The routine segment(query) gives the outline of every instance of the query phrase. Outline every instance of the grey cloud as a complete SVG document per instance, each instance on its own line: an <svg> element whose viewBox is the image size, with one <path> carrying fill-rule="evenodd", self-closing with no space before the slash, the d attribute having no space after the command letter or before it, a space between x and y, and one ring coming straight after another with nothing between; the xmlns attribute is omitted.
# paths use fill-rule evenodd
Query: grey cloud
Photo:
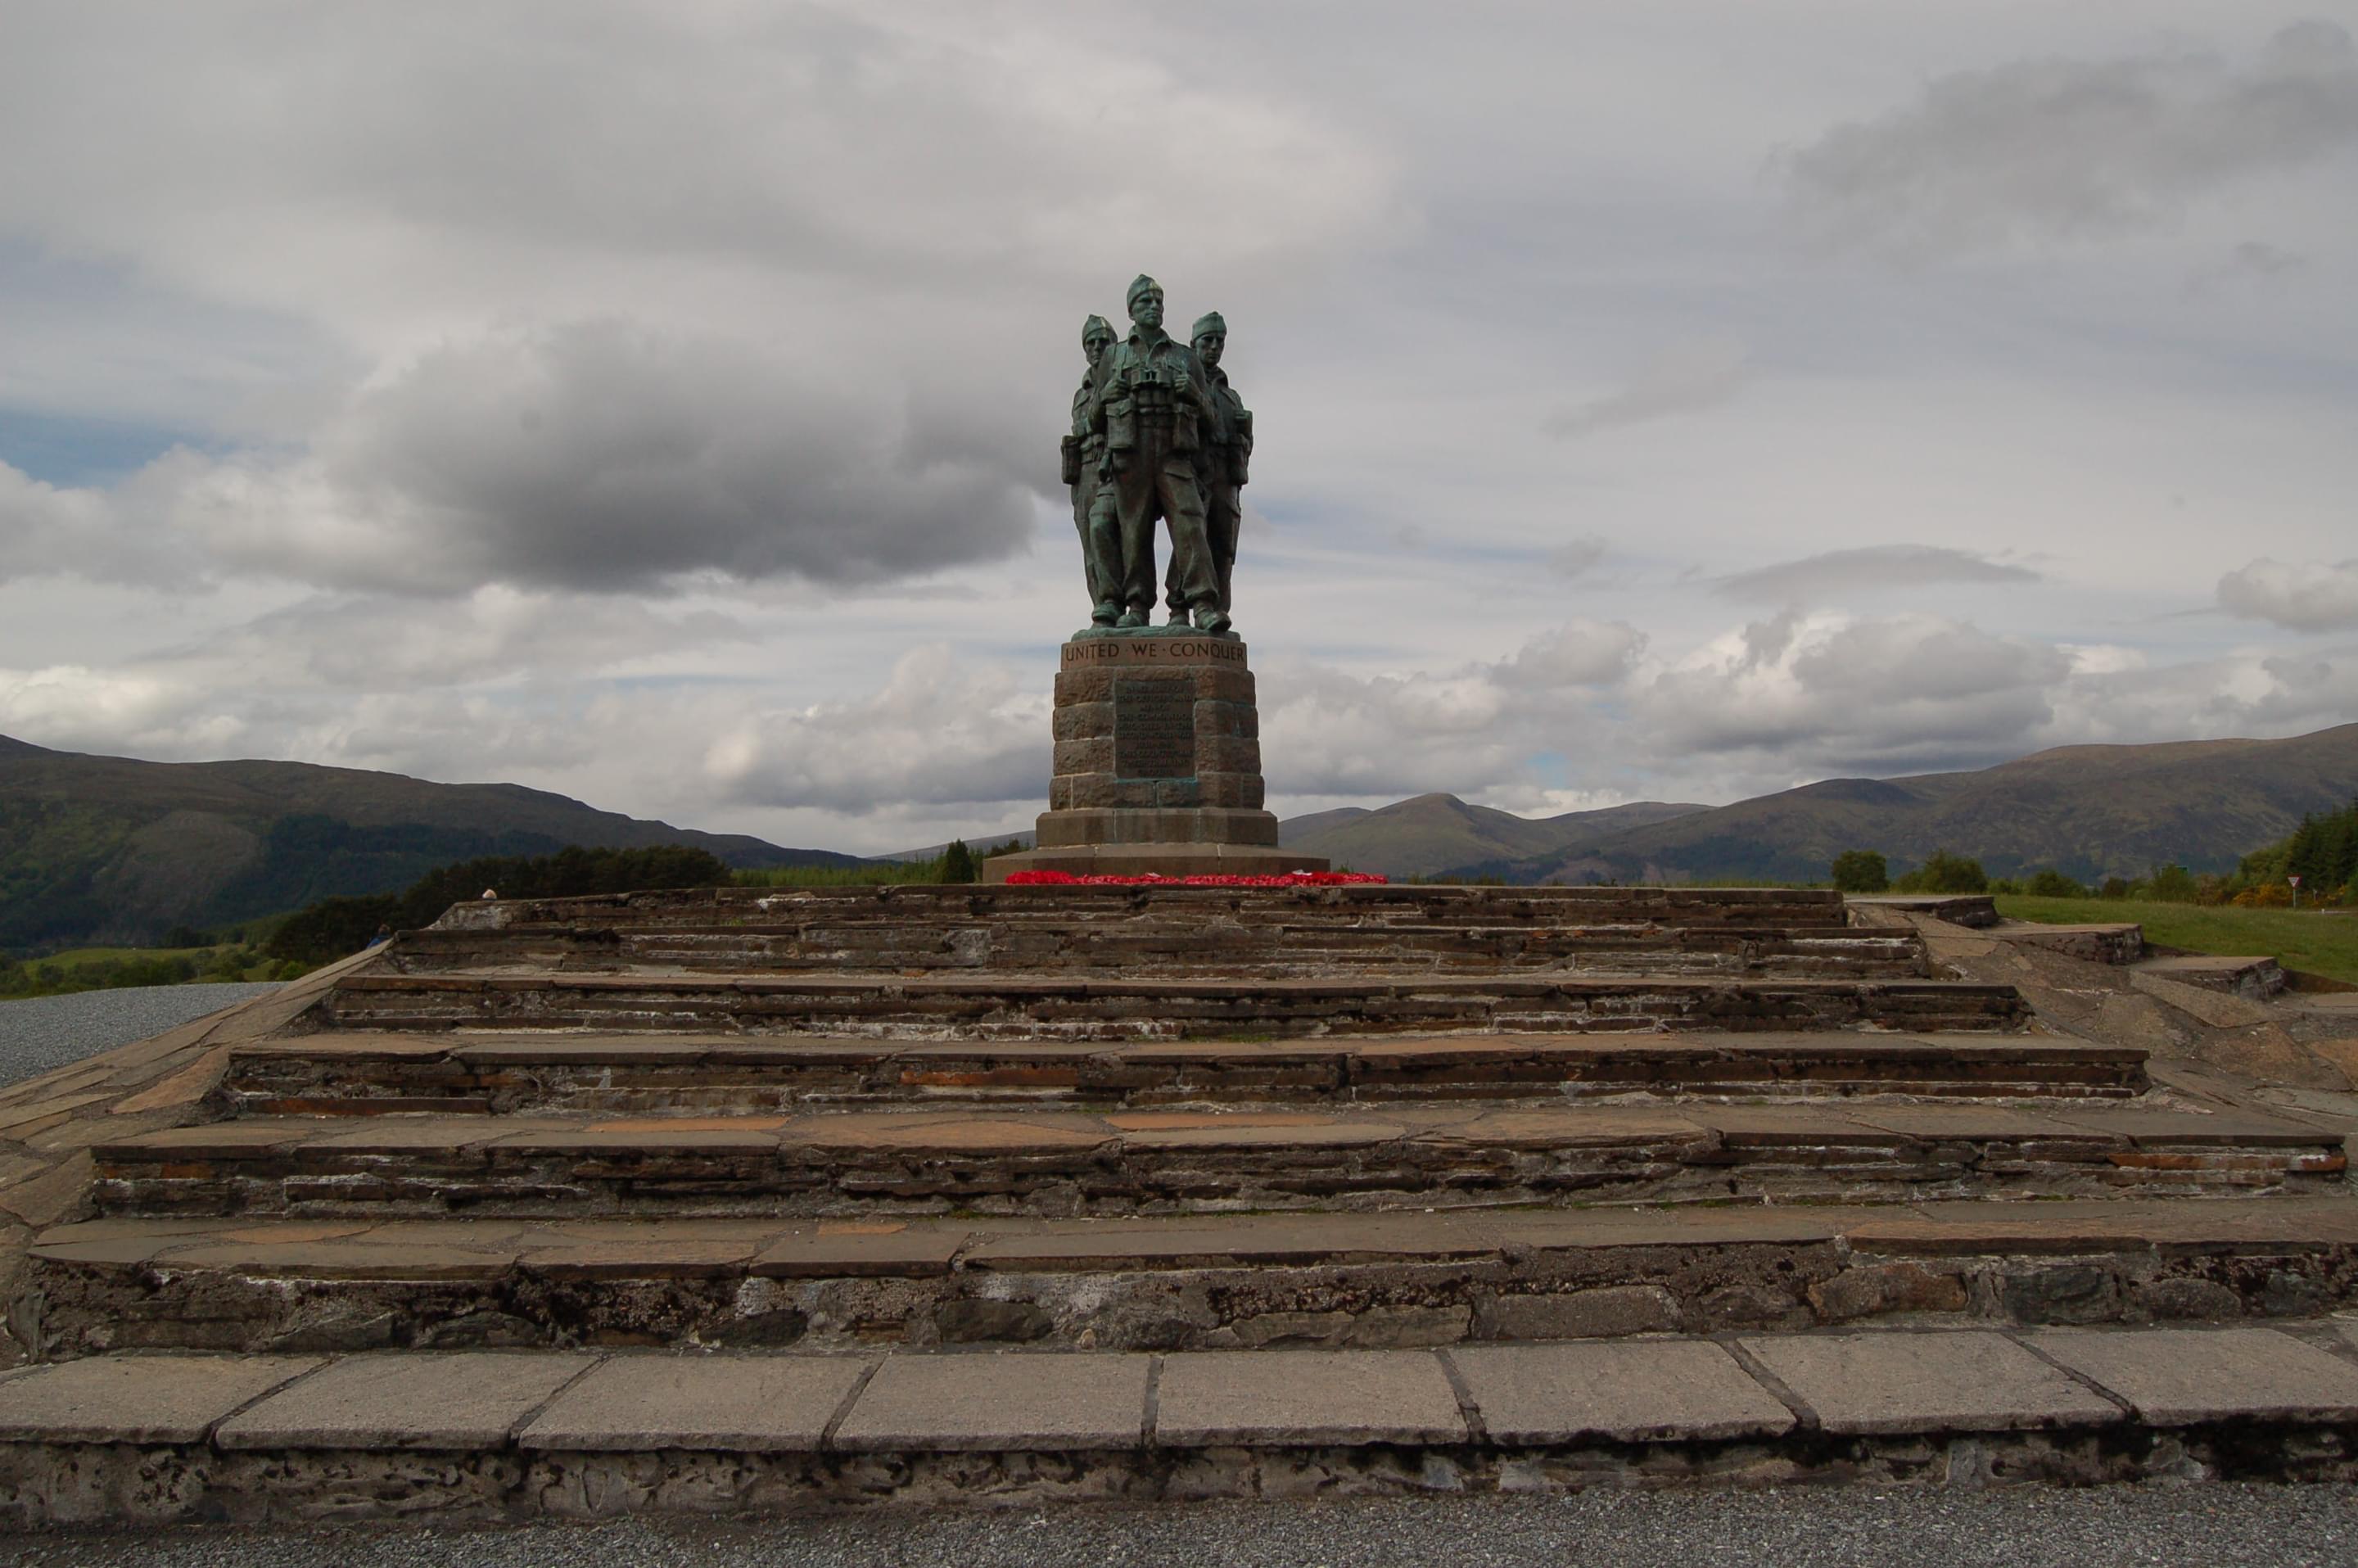
<svg viewBox="0 0 2358 1568"><path fill-rule="evenodd" d="M2222 577L2217 586L2217 601L2222 609L2239 617L2267 622L2290 630L2313 633L2358 627L2358 558L2333 564L2287 564L2265 557Z"/></svg>
<svg viewBox="0 0 2358 1568"><path fill-rule="evenodd" d="M2187 292L2191 295L2204 295L2238 281L2274 278L2305 271L2309 265L2307 257L2265 242L2246 240L2236 244L2222 259L2194 271L2188 278Z"/></svg>
<svg viewBox="0 0 2358 1568"><path fill-rule="evenodd" d="M1743 344L1726 339L1695 339L1674 344L1639 370L1627 384L1611 393L1569 407L1549 417L1542 428L1558 438L1575 438L1610 428L1708 408L1730 401L1739 390L1746 377L1747 353Z"/></svg>
<svg viewBox="0 0 2358 1568"><path fill-rule="evenodd" d="M657 654L754 640L752 630L737 617L707 609L672 614L628 598L521 591L493 588L447 601L323 594L228 630L150 655L147 662L199 669L222 681L349 691L408 691L426 687L464 687L524 676L578 682Z"/></svg>
<svg viewBox="0 0 2358 1568"><path fill-rule="evenodd" d="M1722 597L1750 601L1813 604L1833 597L1947 583L1966 584L2015 583L2039 580L2039 574L2024 567L1996 561L1963 549L1917 545L1891 545L1832 551L1718 579L1712 590Z"/></svg>
<svg viewBox="0 0 2358 1568"><path fill-rule="evenodd" d="M1927 615L1854 622L1787 616L1724 640L1717 652L1661 672L1636 694L1648 745L1664 763L1686 753L1757 752L1769 754L1796 775L1918 770L1996 759L2020 752L2052 717L2051 691L2070 674L2070 659L2053 646L1996 637L1973 626Z"/></svg>
<svg viewBox="0 0 2358 1568"><path fill-rule="evenodd" d="M1022 421L1003 400L928 405L926 428L885 387L831 379L714 341L665 336L617 322L590 322L486 339L431 353L392 384L364 395L323 449L328 479L359 514L384 518L409 535L416 587L452 589L488 580L611 590L708 570L746 580L787 574L824 582L871 581L1007 554L1028 538L1032 515L1012 455L1024 452Z"/></svg>
<svg viewBox="0 0 2358 1568"><path fill-rule="evenodd" d="M997 669L974 670L940 645L914 650L899 660L884 687L867 698L741 720L710 744L703 767L711 786L725 801L773 807L815 807L856 817L905 807L1044 802L1050 771L1049 707L1044 694Z"/></svg>
<svg viewBox="0 0 2358 1568"><path fill-rule="evenodd" d="M55 492L0 472L0 528L7 529L13 575L54 571L132 581L203 570L287 578L337 590L461 595L487 583L591 591L661 589L704 573L747 580L785 577L828 584L871 583L1003 557L1029 543L1038 437L1019 403L988 395L981 376L953 372L923 401L902 394L889 373L828 376L779 355L617 321L590 321L491 334L439 347L352 399L301 456L173 454L110 492Z"/></svg>
<svg viewBox="0 0 2358 1568"><path fill-rule="evenodd" d="M1554 575L1569 579L1582 577L1600 562L1606 551L1606 542L1598 536L1585 536L1568 541L1551 551L1545 558L1545 566Z"/></svg>
<svg viewBox="0 0 2358 1568"><path fill-rule="evenodd" d="M2327 20L2308 20L2279 30L2251 59L2232 62L2209 54L2161 49L2110 59L2033 59L1933 79L1917 103L1865 122L1842 124L1779 160L1789 192L1803 218L1828 237L1918 257L2144 230L2167 221L2191 201L2255 175L2292 168L2358 146L2358 51L2346 29Z"/></svg>

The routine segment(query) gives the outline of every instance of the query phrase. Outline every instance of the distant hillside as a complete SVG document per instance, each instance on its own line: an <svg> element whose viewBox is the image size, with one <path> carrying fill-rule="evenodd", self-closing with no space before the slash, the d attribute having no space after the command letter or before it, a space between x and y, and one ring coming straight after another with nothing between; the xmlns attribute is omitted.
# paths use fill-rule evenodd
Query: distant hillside
<svg viewBox="0 0 2358 1568"><path fill-rule="evenodd" d="M1398 877L1427 875L1476 861L1515 860L1582 848L1621 830L1708 810L1698 805L1644 802L1536 819L1468 804L1449 795L1432 793L1372 811L1345 810L1318 813L1281 825L1282 845L1329 860L1337 866Z"/></svg>
<svg viewBox="0 0 2358 1568"><path fill-rule="evenodd" d="M2059 748L1981 771L1877 780L1834 779L1623 832L1571 849L1466 863L1453 870L1493 871L1515 881L1685 881L1725 877L1801 880L1823 877L1833 856L1852 847L1881 850L1899 869L1943 848L1979 859L1994 876L2052 865L2081 880L2142 873L2156 864L2177 861L2198 872L2232 871L2242 855L2290 833L2305 813L2332 811L2358 795L2358 723L2293 739Z"/></svg>
<svg viewBox="0 0 2358 1568"><path fill-rule="evenodd" d="M325 896L395 892L439 865L489 855L541 855L569 846L624 849L678 843L707 849L736 868L855 863L854 856L781 848L752 837L708 834L602 811L557 795L511 784L440 784L391 773L263 761L175 764L54 752L0 736L0 950L152 941L177 924L211 928L301 907Z"/></svg>

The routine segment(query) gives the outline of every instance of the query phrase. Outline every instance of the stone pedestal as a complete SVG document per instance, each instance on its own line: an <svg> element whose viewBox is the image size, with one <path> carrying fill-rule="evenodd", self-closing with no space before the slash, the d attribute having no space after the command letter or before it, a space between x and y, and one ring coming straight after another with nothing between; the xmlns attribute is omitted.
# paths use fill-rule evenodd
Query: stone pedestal
<svg viewBox="0 0 2358 1568"><path fill-rule="evenodd" d="M1048 810L1038 816L1036 849L984 861L985 879L998 882L1017 870L1051 870L1080 874L1262 874L1327 868L1327 861L1279 849L1274 815L1264 809L1254 682L1241 640L1174 629L1127 633L1083 633L1064 644L1055 685L1054 770Z"/></svg>

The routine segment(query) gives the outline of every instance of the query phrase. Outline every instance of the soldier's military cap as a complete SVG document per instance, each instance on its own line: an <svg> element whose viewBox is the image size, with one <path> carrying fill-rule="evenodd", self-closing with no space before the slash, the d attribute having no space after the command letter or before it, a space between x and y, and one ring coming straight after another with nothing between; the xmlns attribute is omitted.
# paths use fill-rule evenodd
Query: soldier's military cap
<svg viewBox="0 0 2358 1568"><path fill-rule="evenodd" d="M1216 310L1206 313L1195 320L1191 330L1191 339L1199 338L1208 333L1217 333L1225 337L1228 330L1226 322L1221 314Z"/></svg>
<svg viewBox="0 0 2358 1568"><path fill-rule="evenodd" d="M1086 319L1081 333L1081 339L1084 345L1094 333L1101 333L1109 338L1120 336L1107 319L1100 315L1091 314Z"/></svg>
<svg viewBox="0 0 2358 1568"><path fill-rule="evenodd" d="M1130 286L1125 297L1126 307L1134 305L1147 292L1162 292L1162 286L1152 276L1141 273Z"/></svg>

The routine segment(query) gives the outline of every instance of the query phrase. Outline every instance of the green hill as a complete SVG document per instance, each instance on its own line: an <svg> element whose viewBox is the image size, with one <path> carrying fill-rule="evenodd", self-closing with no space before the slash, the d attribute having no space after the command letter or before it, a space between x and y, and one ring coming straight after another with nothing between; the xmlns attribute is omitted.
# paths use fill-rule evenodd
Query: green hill
<svg viewBox="0 0 2358 1568"><path fill-rule="evenodd" d="M1573 849L1464 865L1452 870L1496 871L1517 882L1697 881L1718 877L1801 881L1823 877L1833 856L1854 847L1881 850L1898 871L1942 848L1977 859L1994 877L2052 865L2082 881L2135 875L2172 860L2198 872L2232 871L2244 853L2292 832L2307 813L2332 811L2358 793L2358 723L2296 738L2059 748L1980 771L1877 780L1833 779L1622 832Z"/></svg>
<svg viewBox="0 0 2358 1568"><path fill-rule="evenodd" d="M168 763L54 752L0 736L0 950L32 951L96 943L150 944L176 925L211 929L297 908L328 897L401 890L435 867L486 856L541 856L569 846L629 849L679 843L706 849L735 867L855 863L854 856L781 848L752 837L708 834L598 810L565 796L511 784L439 784L396 774L277 762Z"/></svg>
<svg viewBox="0 0 2358 1568"><path fill-rule="evenodd" d="M1336 865L1396 877L1428 875L1475 861L1507 860L1563 852L1631 827L1709 810L1702 806L1646 802L1538 819L1468 804L1446 794L1430 794L1369 812L1347 808L1290 820L1281 827L1281 843L1307 854L1325 857Z"/></svg>

